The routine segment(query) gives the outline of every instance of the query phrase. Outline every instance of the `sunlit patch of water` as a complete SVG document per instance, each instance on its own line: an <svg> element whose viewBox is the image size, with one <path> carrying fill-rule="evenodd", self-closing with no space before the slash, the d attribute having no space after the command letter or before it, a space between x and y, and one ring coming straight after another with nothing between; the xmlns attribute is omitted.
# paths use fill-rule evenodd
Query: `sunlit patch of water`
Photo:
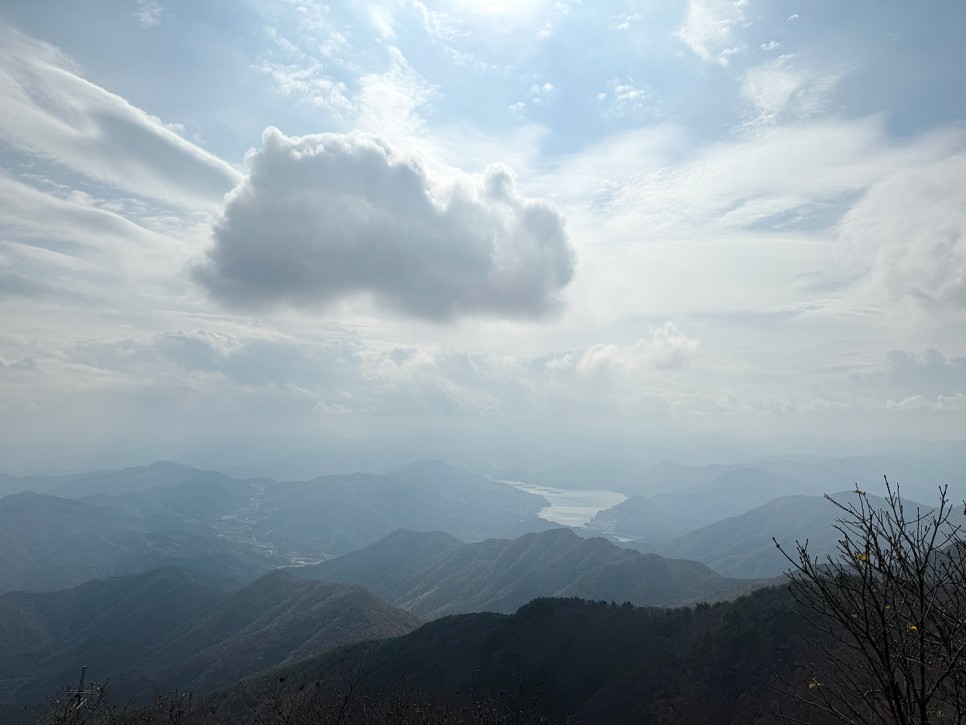
<svg viewBox="0 0 966 725"><path fill-rule="evenodd" d="M562 489L525 483L513 480L500 480L502 482L524 491L542 496L549 501L550 505L541 509L538 515L543 519L566 526L584 526L600 511L614 506L627 498L623 493L607 490L581 489Z"/></svg>

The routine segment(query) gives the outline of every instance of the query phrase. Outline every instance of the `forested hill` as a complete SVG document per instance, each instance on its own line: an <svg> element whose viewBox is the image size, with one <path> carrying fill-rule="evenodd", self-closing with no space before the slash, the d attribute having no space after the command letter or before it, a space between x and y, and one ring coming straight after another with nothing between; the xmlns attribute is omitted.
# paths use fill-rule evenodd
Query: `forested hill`
<svg viewBox="0 0 966 725"><path fill-rule="evenodd" d="M292 687L318 682L321 691L339 692L345 671L357 673L359 696L409 688L428 700L471 703L481 699L511 715L522 711L542 714L555 722L608 723L679 723L717 725L781 722L768 713L801 714L796 702L775 689L781 677L802 686L806 683L805 621L795 612L786 589L764 589L734 602L688 609L664 610L573 599L536 599L512 615L485 613L450 616L431 622L411 634L381 643L350 647L275 672L267 678L245 685L250 696L268 694L282 676ZM221 694L219 702L239 704L237 690Z"/></svg>
<svg viewBox="0 0 966 725"><path fill-rule="evenodd" d="M82 665L100 680L109 679L115 696L142 695L173 690L204 692L225 687L243 678L356 641L402 635L415 629L421 622L412 615L392 607L358 586L326 584L297 578L284 572L271 572L244 588L209 575L169 568L131 576L92 581L71 589L44 593L11 592L0 596L0 628L5 646L0 653L0 716L22 707L24 703L42 701L76 679Z"/></svg>
<svg viewBox="0 0 966 725"><path fill-rule="evenodd" d="M388 602L428 619L454 613L480 611L511 612L538 596L555 596L628 601L636 605L666 605L704 598L717 598L739 588L746 589L750 582L722 577L698 562L665 558L618 547L602 538L583 539L568 529L554 529L546 532L527 534L515 540L490 539L465 545L447 534L398 531L368 547L322 563L293 570L299 575L331 582L345 582L363 585Z"/></svg>

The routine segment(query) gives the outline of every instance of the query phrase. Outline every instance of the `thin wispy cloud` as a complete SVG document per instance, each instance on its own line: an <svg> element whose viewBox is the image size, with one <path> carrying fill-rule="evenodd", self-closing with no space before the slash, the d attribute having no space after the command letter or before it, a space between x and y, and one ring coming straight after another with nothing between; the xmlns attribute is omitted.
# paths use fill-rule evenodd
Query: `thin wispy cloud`
<svg viewBox="0 0 966 725"><path fill-rule="evenodd" d="M137 0L137 10L135 14L137 21L142 27L147 28L153 27L158 25L162 22L164 10L161 4L156 0Z"/></svg>
<svg viewBox="0 0 966 725"><path fill-rule="evenodd" d="M55 47L34 40L7 26L0 25L0 81L4 89L5 111L0 120L0 138L14 147L18 147L91 178L125 191L190 207L218 204L223 194L233 186L239 176L230 165L183 139L158 119L78 75L72 60Z"/></svg>

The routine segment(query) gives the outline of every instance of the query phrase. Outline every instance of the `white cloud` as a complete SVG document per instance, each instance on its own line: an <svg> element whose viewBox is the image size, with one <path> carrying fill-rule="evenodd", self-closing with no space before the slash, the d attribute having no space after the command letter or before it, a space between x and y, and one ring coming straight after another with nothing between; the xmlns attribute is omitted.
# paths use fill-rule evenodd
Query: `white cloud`
<svg viewBox="0 0 966 725"><path fill-rule="evenodd" d="M835 118L744 129L726 142L697 143L676 126L665 125L624 132L562 160L532 182L538 193L553 199L567 210L568 224L580 254L581 267L570 291L572 324L578 327L625 319L628 310L651 319L705 313L781 311L820 316L814 325L848 326L833 333L876 348L886 328L871 328L897 309L896 298L883 294L884 256L871 276L878 249L877 237L892 240L905 225L899 214L915 220L920 212L891 199L868 211L868 224L857 219L848 235L837 223L875 187L919 169L926 178L963 149L962 132L955 127L901 141L891 137L882 116L850 120ZM937 252L907 254L903 267L913 263L945 271L941 287L952 282L960 265L937 246ZM913 326L902 331L903 339L927 343L930 335L950 336L950 328L936 329L943 319L942 308L934 306L931 333ZM959 180L951 179L945 192L919 205L921 210L951 203ZM921 225L924 236L939 219L956 213L953 207ZM890 247L893 257L901 248L898 239ZM901 279L902 299L911 300ZM891 326L888 335L901 334Z"/></svg>
<svg viewBox="0 0 966 725"><path fill-rule="evenodd" d="M466 33L460 28L460 24L457 18L445 12L430 9L420 0L413 0L413 4L422 17L424 27L431 37L443 41L451 41L461 37L465 37Z"/></svg>
<svg viewBox="0 0 966 725"><path fill-rule="evenodd" d="M353 128L378 135L394 143L409 143L424 124L420 112L435 98L436 90L415 71L397 47L388 47L390 61L387 70L362 76L358 81L360 91L357 99L358 115Z"/></svg>
<svg viewBox="0 0 966 725"><path fill-rule="evenodd" d="M322 57L341 63L346 62L344 57L350 49L349 39L333 19L330 7L324 3L317 0L284 0L291 12L296 26L295 42L281 36L277 28L270 31L279 46L296 55L306 58Z"/></svg>
<svg viewBox="0 0 966 725"><path fill-rule="evenodd" d="M353 49L347 36L333 19L329 7L314 0L299 2L289 1L272 7L276 14L273 20L276 24L268 27L267 31L273 45L257 68L271 78L277 91L284 96L329 112L335 120L344 121L359 111L345 80L347 68L353 68ZM389 18L379 13L374 5L368 19L375 24L380 19L389 23Z"/></svg>
<svg viewBox="0 0 966 725"><path fill-rule="evenodd" d="M947 158L896 169L872 185L862 198L844 217L839 227L839 258L851 268L865 276L869 291L879 300L910 300L936 313L966 309L966 205L966 151L960 150ZM959 142L966 146L966 137Z"/></svg>
<svg viewBox="0 0 966 725"><path fill-rule="evenodd" d="M208 206L219 202L223 194L237 182L238 175L229 165L180 137L160 121L115 95L83 79L76 71L70 60L54 47L32 39L0 23L0 95L4 100L4 109L0 117L0 139L23 151L54 161L90 178L132 193L189 207Z"/></svg>
<svg viewBox="0 0 966 725"><path fill-rule="evenodd" d="M327 416L342 416L351 414L352 410L338 403L330 404L327 403L323 400L319 400L313 409L316 414Z"/></svg>
<svg viewBox="0 0 966 725"><path fill-rule="evenodd" d="M394 19L389 8L373 4L366 8L370 22L384 40L391 40L395 39L396 35L394 24Z"/></svg>
<svg viewBox="0 0 966 725"><path fill-rule="evenodd" d="M141 26L147 28L159 25L163 16L163 8L157 0L137 0L137 9L135 14L135 18Z"/></svg>
<svg viewBox="0 0 966 725"><path fill-rule="evenodd" d="M335 80L326 74L323 65L317 61L312 61L307 64L291 64L264 62L259 69L270 77L279 93L327 110L337 118L356 111L355 105L347 98L347 87L345 83Z"/></svg>
<svg viewBox="0 0 966 725"><path fill-rule="evenodd" d="M646 102L651 99L647 89L637 86L633 79L628 78L623 80L614 79L608 83L608 90L597 94L596 100L603 105L603 115L615 118L619 118L631 113L640 111L646 107Z"/></svg>
<svg viewBox="0 0 966 725"><path fill-rule="evenodd" d="M677 31L676 36L685 43L689 49L704 61L727 67L730 62L730 57L741 51L741 44L735 39L735 30L743 26L745 22L744 8L748 4L743 0L690 0L685 22Z"/></svg>
<svg viewBox="0 0 966 725"><path fill-rule="evenodd" d="M121 280L125 277L170 275L176 270L187 251L185 243L147 229L111 211L98 207L78 193L63 200L22 183L0 172L0 226L4 231L0 241L0 249L17 256L19 269L36 283L51 284L97 296L118 293Z"/></svg>
<svg viewBox="0 0 966 725"><path fill-rule="evenodd" d="M582 213L594 215L590 225L609 238L661 240L694 238L733 228L738 219L749 225L808 204L837 204L844 215L855 196L903 169L933 164L956 149L956 132L925 136L900 145L888 137L882 117L848 121L835 119L773 126L720 143L691 144L679 129L666 126L620 134L552 168L543 182L571 206L585 205ZM835 216L826 224L833 227Z"/></svg>
<svg viewBox="0 0 966 725"><path fill-rule="evenodd" d="M278 93L302 103L309 104L328 112L330 124L324 117L318 121L322 127L349 128L376 133L393 140L408 139L423 126L422 113L438 93L412 66L398 46L391 43L395 38L393 6L373 5L366 8L358 20L372 25L382 40L375 52L358 48L358 37L341 30L328 6L313 1L304 3L292 3L281 29L275 26L268 29L275 48L257 68L271 78Z"/></svg>
<svg viewBox="0 0 966 725"><path fill-rule="evenodd" d="M577 372L584 374L605 370L614 370L628 374L635 374L652 369L665 370L679 369L687 366L697 358L701 349L700 341L688 337L682 333L669 321L661 328L653 329L650 338L645 338L625 347L614 345L595 345L584 352L576 365Z"/></svg>
<svg viewBox="0 0 966 725"><path fill-rule="evenodd" d="M223 219L215 228L215 244L198 276L215 296L240 307L263 307L278 304L315 308L364 294L401 313L434 320L448 320L471 314L537 318L560 308L560 294L573 275L573 255L560 213L551 204L523 198L516 189L513 175L505 166L491 166L481 179L439 166L430 171L418 160L374 136L324 134L291 139L275 129L265 131L262 149L248 157L249 173L244 183L230 196Z"/></svg>
<svg viewBox="0 0 966 725"><path fill-rule="evenodd" d="M553 37L563 23L572 12L572 5L581 3L561 0L515 0L511 2L479 2L475 0L443 0L427 5L419 0L413 3L422 14L426 28L434 37L449 42L474 36L484 38L491 46L495 43L523 39L545 41Z"/></svg>
<svg viewBox="0 0 966 725"><path fill-rule="evenodd" d="M799 120L816 114L824 109L826 97L839 80L839 74L830 72L820 72L803 67L801 59L790 53L748 71L742 80L741 91L743 97L756 109L756 123L772 124L782 120Z"/></svg>
<svg viewBox="0 0 966 725"><path fill-rule="evenodd" d="M966 392L966 356L948 356L933 347L918 354L905 350L890 350L885 365L874 370L853 376L853 386L869 396L905 399L917 398L937 400L945 396L954 396Z"/></svg>
<svg viewBox="0 0 966 725"><path fill-rule="evenodd" d="M398 415L427 414L489 416L505 414L523 402L519 394L512 394L520 387L519 382L512 379L501 362L485 355L462 352L437 345L404 346L390 345L374 346L364 352L361 369L366 388L362 394L368 401L368 410L377 415Z"/></svg>
<svg viewBox="0 0 966 725"><path fill-rule="evenodd" d="M834 426L855 431L854 415L867 415L872 433L930 421L941 410L960 432L966 330L962 283L962 129L924 136L917 130L955 116L958 100L918 81L951 73L905 36L917 62L895 77L892 51L869 54L879 30L843 10L838 34L784 22L791 11L717 0L648 6L641 17L621 15L618 6L531 0L489 4L458 0L337 4L314 0L281 0L240 11L231 22L190 32L189 56L168 56L171 74L208 59L203 72L182 74L183 88L153 73L164 47L90 46L91 28L79 26L65 46L90 63L104 89L90 84L62 52L6 31L0 53L0 142L7 151L0 186L0 408L49 412L35 423L41 441L48 425L78 428L77 421L115 419L122 434L154 438L249 426L263 440L261 428L333 430L393 419L381 431L398 432L408 414L468 423L485 417L510 430L514 419L611 421L629 431L699 419L718 432L744 416L766 433ZM173 137L203 133L237 155L268 122L302 131L357 129L359 136L280 140L284 150L255 152L247 181L229 170L214 184L225 165ZM163 0L141 0L107 20L92 6L91 20L158 42L193 16ZM520 322L559 304L573 269L569 244L558 239L560 213L520 244L523 192L562 209L581 263L565 290L567 305L555 325ZM213 243L207 281L236 307L281 304L251 323L244 313L212 319L213 298L183 274L203 257L206 243ZM495 203L483 172L492 160L503 160L520 174L512 203ZM886 346L945 350L940 363L923 354L855 382L853 373L875 369ZM242 180L213 241L203 212L178 208L217 200ZM314 335L330 315L361 330L329 348ZM839 108L829 103L839 69L857 86ZM141 104L166 124L103 90L136 87ZM324 138L342 139L331 165L312 155ZM136 9L164 24L146 33L134 26ZM544 104L539 124L522 122L535 98ZM277 29L236 42L254 16L254 26ZM247 90L229 98L211 90L212 82ZM22 341L45 337L52 351L42 355ZM14 433L25 419L11 413L0 425ZM896 311L913 309L912 324L898 325ZM513 251L497 260L491 236ZM261 339L285 328L295 341ZM490 315L443 327L438 320ZM503 263L522 249L517 269Z"/></svg>

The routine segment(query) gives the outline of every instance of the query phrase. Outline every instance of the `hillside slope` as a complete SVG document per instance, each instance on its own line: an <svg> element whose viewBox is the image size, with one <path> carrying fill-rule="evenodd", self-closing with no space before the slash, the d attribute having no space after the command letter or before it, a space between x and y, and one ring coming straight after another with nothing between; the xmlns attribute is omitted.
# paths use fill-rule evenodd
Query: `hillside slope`
<svg viewBox="0 0 966 725"><path fill-rule="evenodd" d="M280 565L328 558L372 543L396 529L444 530L468 540L513 535L550 526L536 515L547 502L542 498L438 462L424 461L385 475L356 474L324 477L305 482L243 481L170 463L63 479L37 478L45 487L91 494L77 498L23 491L0 499L0 592L16 590L51 590L74 585L93 578L129 574L165 565L217 572L246 582Z"/></svg>
<svg viewBox="0 0 966 725"><path fill-rule="evenodd" d="M102 679L130 667L144 653L155 650L169 634L198 613L225 597L238 584L213 576L172 568L163 568L135 575L87 582L74 588L44 593L9 592L0 596L0 694L0 703L14 703L22 700L44 698L65 684L75 681L82 665Z"/></svg>
<svg viewBox="0 0 966 725"><path fill-rule="evenodd" d="M159 687L175 683L184 690L205 691L225 687L236 681L286 662L303 659L351 642L402 635L415 629L421 622L413 615L391 606L359 586L303 580L281 570L266 575L194 616L168 636L163 646L139 659L133 669L146 672Z"/></svg>
<svg viewBox="0 0 966 725"><path fill-rule="evenodd" d="M599 512L587 527L605 533L651 539L658 535L682 533L723 519L741 514L779 496L802 494L816 494L821 492L815 485L756 468L746 467L728 471L701 485L646 497L634 496L609 509Z"/></svg>
<svg viewBox="0 0 966 725"><path fill-rule="evenodd" d="M824 557L835 552L840 534L834 527L835 520L841 516L841 511L823 496L787 496L774 499L741 515L722 520L650 548L666 556L684 557L703 562L725 575L739 577L775 577L788 570L788 562L775 545L773 538L789 553L794 555L797 541L808 542L808 549L812 556ZM907 511L932 511L932 506L906 499L904 503ZM855 502L856 495L852 490L832 494L835 500L844 503ZM887 504L883 498L867 493L864 498L872 508L882 508ZM962 523L961 509L953 508L953 521ZM637 546L635 541L628 546Z"/></svg>
<svg viewBox="0 0 966 725"><path fill-rule="evenodd" d="M228 539L207 523L176 516L155 516L144 507L116 506L114 502L91 499L70 499L27 492L0 498L0 593L15 590L42 591L73 586L94 578L130 574L164 566L178 566L205 571L242 580L249 580L280 564L282 560L245 542Z"/></svg>
<svg viewBox="0 0 966 725"><path fill-rule="evenodd" d="M791 597L783 590L763 590L736 602L689 610L657 610L570 599L538 599L510 615L488 613L459 615L436 620L406 636L379 643L354 646L273 672L271 678L245 684L247 692L255 696L270 691L279 676L294 684L319 681L323 691L341 689L340 672L361 672L357 686L363 696L397 688L412 688L430 699L463 703L471 709L477 698L512 718L535 712L547 717L543 722L620 723L681 723L715 725L777 721L764 715L778 704L786 715L810 722L793 701L770 687L776 672L790 678L804 658L804 621L793 610ZM223 694L224 703L237 702L237 690Z"/></svg>
<svg viewBox="0 0 966 725"><path fill-rule="evenodd" d="M515 534L520 530L538 530L546 528L546 523L536 515L547 504L543 498L436 461L421 461L385 475L361 474L327 476L306 482L282 483L268 490L259 511L251 516L253 532L257 538L271 541L281 551L339 555L372 543L400 528L424 531L445 531L466 541Z"/></svg>
<svg viewBox="0 0 966 725"><path fill-rule="evenodd" d="M558 529L526 535L514 540L491 539L466 545L444 534L397 531L373 545L329 561L295 570L298 575L326 581L354 583L364 586L391 603L427 619L454 613L480 611L511 612L530 600L542 596L569 596L630 602L640 605L666 604L721 594L747 582L723 578L701 563L673 560L616 546L601 538L583 539L568 529Z"/></svg>
<svg viewBox="0 0 966 725"><path fill-rule="evenodd" d="M42 700L76 679L82 665L98 680L110 679L114 695L145 695L157 690L203 691L225 687L238 680L291 661L316 656L335 647L354 642L400 635L414 630L420 623L413 615L390 606L359 587L302 580L284 572L272 572L239 590L234 583L192 572L167 568L127 577L93 581L72 589L42 593L11 592L0 597L0 703L12 708L19 703Z"/></svg>

